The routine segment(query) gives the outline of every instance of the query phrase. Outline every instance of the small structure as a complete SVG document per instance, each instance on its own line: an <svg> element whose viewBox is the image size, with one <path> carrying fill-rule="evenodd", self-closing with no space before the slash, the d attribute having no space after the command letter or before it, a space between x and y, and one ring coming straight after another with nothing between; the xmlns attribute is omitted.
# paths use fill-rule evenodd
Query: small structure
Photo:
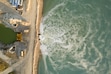
<svg viewBox="0 0 111 74"><path fill-rule="evenodd" d="M21 24L25 26L29 26L30 24L30 23L26 21L22 21Z"/></svg>
<svg viewBox="0 0 111 74"><path fill-rule="evenodd" d="M10 24L15 24L19 23L25 26L29 26L31 24L29 22L20 20L21 19L10 18L9 21Z"/></svg>
<svg viewBox="0 0 111 74"><path fill-rule="evenodd" d="M22 20L18 19L16 19L10 18L9 21L10 24L16 24L18 22L22 22Z"/></svg>
<svg viewBox="0 0 111 74"><path fill-rule="evenodd" d="M15 28L20 24L24 26L29 26L30 24L28 21L24 20L24 18L19 15L14 15L11 13L5 13L1 15L0 19L2 19L2 23L3 21L6 25L7 26L13 28L11 27ZM15 26L15 24L16 24L16 25Z"/></svg>
<svg viewBox="0 0 111 74"><path fill-rule="evenodd" d="M15 28L19 25L17 24L10 24L14 27L12 28Z"/></svg>
<svg viewBox="0 0 111 74"><path fill-rule="evenodd" d="M24 10L23 9L23 6L18 5L18 6L17 10L20 11Z"/></svg>
<svg viewBox="0 0 111 74"><path fill-rule="evenodd" d="M23 49L20 53L20 56L23 57L24 56L24 52Z"/></svg>
<svg viewBox="0 0 111 74"><path fill-rule="evenodd" d="M23 6L23 0L9 0L10 4L12 4L13 7Z"/></svg>
<svg viewBox="0 0 111 74"><path fill-rule="evenodd" d="M22 34L23 33L19 32L17 34L17 41L20 41L21 43L22 39Z"/></svg>
<svg viewBox="0 0 111 74"><path fill-rule="evenodd" d="M29 29L25 30L24 29L24 33L29 33Z"/></svg>
<svg viewBox="0 0 111 74"><path fill-rule="evenodd" d="M26 54L26 49L22 50L20 53L20 57L24 57Z"/></svg>
<svg viewBox="0 0 111 74"><path fill-rule="evenodd" d="M23 11L23 0L9 0L9 1L12 6L13 7L17 10L18 10L21 15Z"/></svg>
<svg viewBox="0 0 111 74"><path fill-rule="evenodd" d="M14 53L16 49L15 46L13 46L9 48L9 52L13 54Z"/></svg>

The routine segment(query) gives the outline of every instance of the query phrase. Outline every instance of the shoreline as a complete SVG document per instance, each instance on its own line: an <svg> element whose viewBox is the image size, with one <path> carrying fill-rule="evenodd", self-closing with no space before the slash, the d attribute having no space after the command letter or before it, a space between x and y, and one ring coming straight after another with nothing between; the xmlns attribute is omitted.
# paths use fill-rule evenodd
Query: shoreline
<svg viewBox="0 0 111 74"><path fill-rule="evenodd" d="M34 48L33 57L33 69L32 67L33 71L32 69L32 74L38 74L38 66L40 55L40 44L39 37L40 31L39 31L40 29L40 25L42 18L43 4L43 0L37 0L37 13L36 26L36 43Z"/></svg>

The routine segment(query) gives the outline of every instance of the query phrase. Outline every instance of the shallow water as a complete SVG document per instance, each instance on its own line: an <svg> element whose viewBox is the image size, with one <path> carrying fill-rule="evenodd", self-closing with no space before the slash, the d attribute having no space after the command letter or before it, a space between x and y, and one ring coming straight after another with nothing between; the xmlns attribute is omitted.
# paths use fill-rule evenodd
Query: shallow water
<svg viewBox="0 0 111 74"><path fill-rule="evenodd" d="M44 5L44 16L41 25L41 30L40 28L41 34L40 38L41 40L41 44L42 57L39 66L39 74L110 74L111 72L111 47L111 0L57 0L45 0Z"/></svg>

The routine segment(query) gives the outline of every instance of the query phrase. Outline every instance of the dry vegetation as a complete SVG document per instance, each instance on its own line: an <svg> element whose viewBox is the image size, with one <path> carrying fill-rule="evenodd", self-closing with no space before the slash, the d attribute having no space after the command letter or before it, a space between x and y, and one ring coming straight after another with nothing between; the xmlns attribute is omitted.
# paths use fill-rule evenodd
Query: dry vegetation
<svg viewBox="0 0 111 74"><path fill-rule="evenodd" d="M6 69L6 67L7 69L9 65L4 61L0 58L0 72Z"/></svg>

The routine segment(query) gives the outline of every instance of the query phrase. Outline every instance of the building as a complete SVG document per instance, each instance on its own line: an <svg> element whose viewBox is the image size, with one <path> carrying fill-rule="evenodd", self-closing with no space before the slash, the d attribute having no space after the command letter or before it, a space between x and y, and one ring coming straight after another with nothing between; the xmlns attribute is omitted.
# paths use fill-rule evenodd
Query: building
<svg viewBox="0 0 111 74"><path fill-rule="evenodd" d="M9 0L10 4L14 7L17 7L18 9L18 6L23 6L23 0Z"/></svg>
<svg viewBox="0 0 111 74"><path fill-rule="evenodd" d="M18 10L21 15L23 11L23 0L9 0L9 1L12 6L13 7L17 9L15 10Z"/></svg>

